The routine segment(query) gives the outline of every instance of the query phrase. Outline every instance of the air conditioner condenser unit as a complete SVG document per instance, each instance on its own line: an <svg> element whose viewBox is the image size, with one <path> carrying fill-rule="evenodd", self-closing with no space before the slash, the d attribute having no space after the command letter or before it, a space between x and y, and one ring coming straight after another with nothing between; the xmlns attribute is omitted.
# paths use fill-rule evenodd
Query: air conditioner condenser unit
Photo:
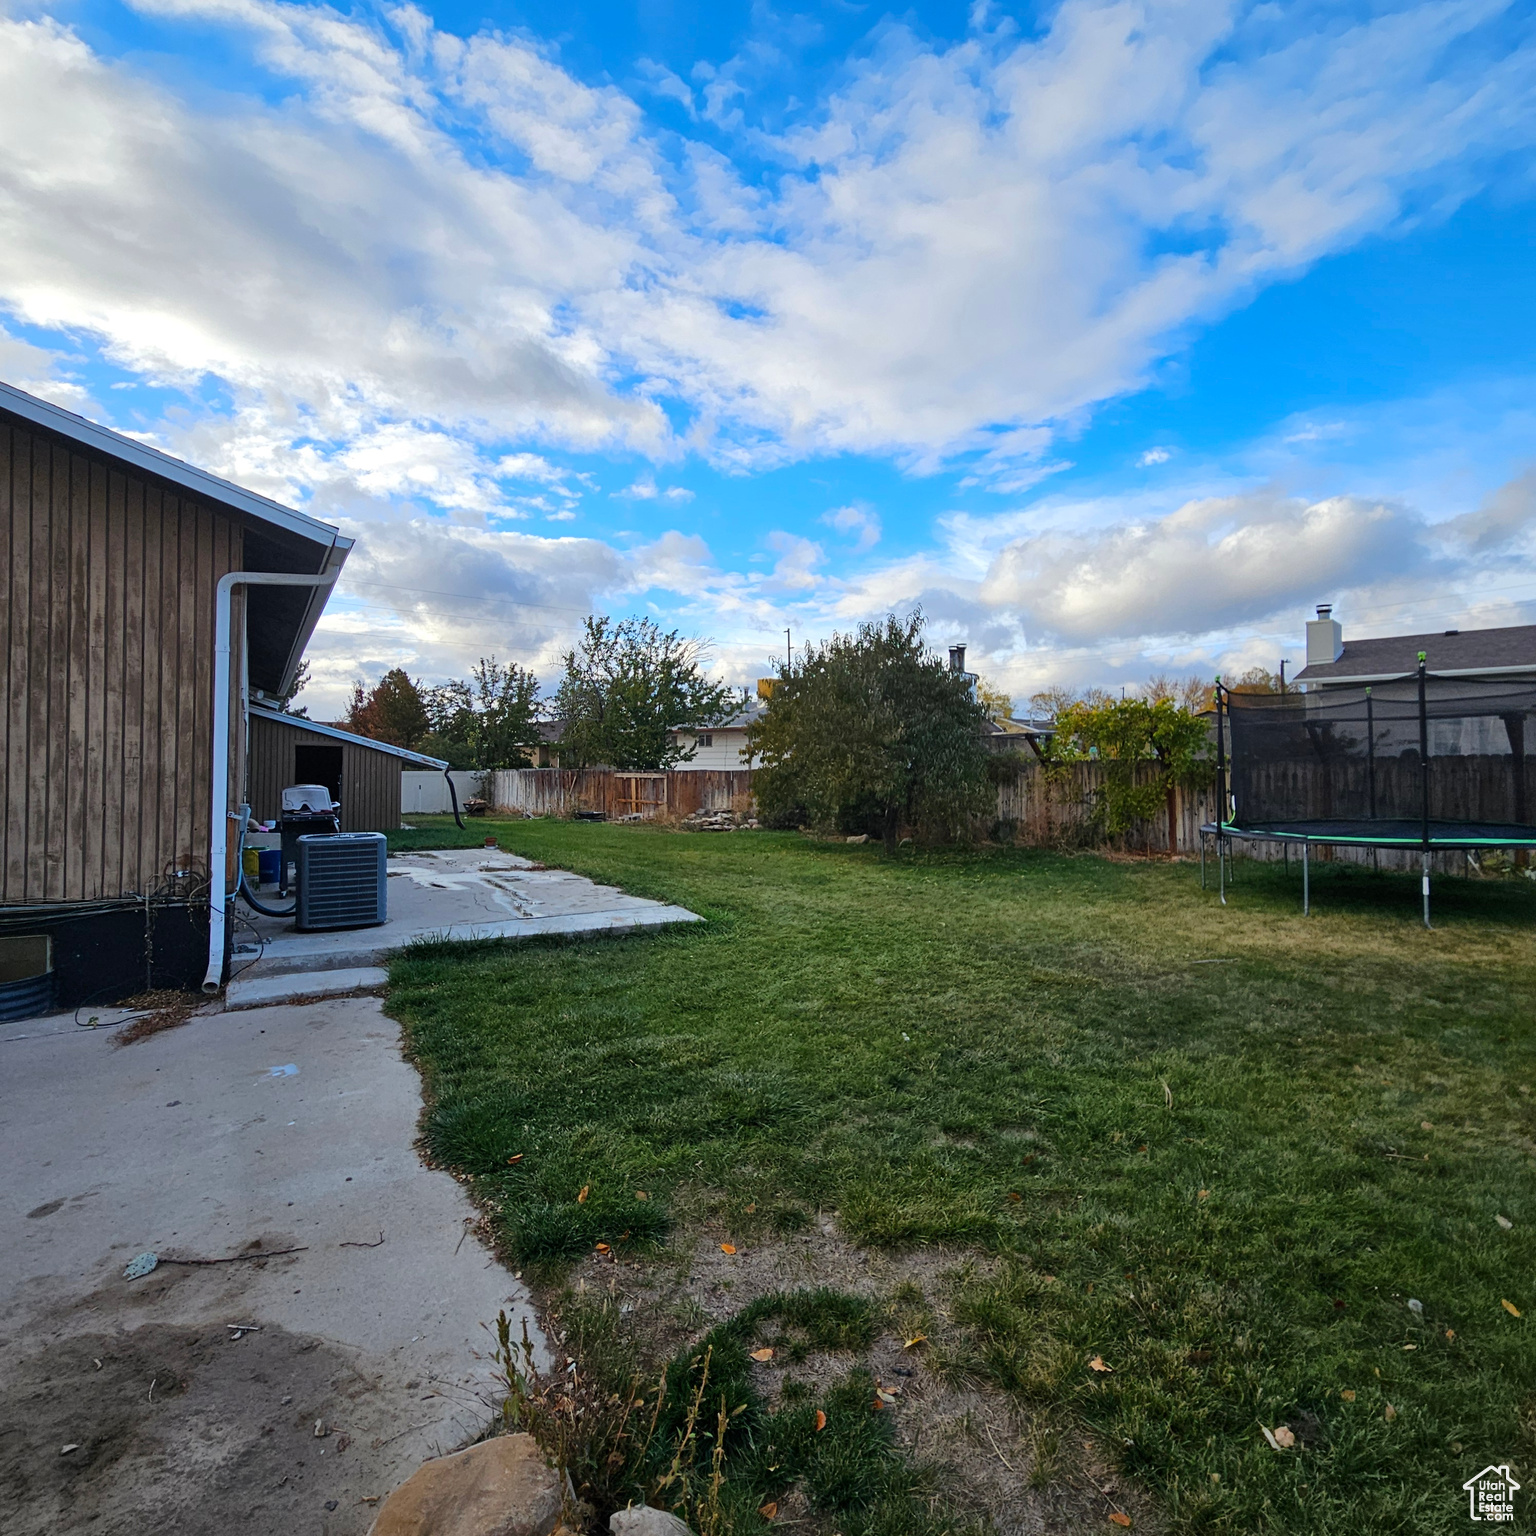
<svg viewBox="0 0 1536 1536"><path fill-rule="evenodd" d="M301 835L297 840L297 900L294 926L301 931L356 928L381 925L387 918L386 870L387 840L381 833L346 833L330 835Z"/></svg>

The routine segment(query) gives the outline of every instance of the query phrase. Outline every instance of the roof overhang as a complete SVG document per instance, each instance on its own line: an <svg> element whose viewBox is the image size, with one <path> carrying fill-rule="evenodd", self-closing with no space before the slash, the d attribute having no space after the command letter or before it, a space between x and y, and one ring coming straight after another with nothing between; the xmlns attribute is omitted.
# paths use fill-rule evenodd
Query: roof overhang
<svg viewBox="0 0 1536 1536"><path fill-rule="evenodd" d="M438 771L446 770L449 766L448 762L393 745L380 742L299 716L269 709L251 703L248 707L249 717L335 739L341 742L384 753Z"/></svg>
<svg viewBox="0 0 1536 1536"><path fill-rule="evenodd" d="M1412 670L1373 674L1335 675L1306 675L1310 669L1305 669L1291 681L1308 687L1373 685L1380 683L1411 679L1417 674ZM1430 668L1427 675L1445 678L1486 678L1528 676L1536 679L1536 664L1527 663L1507 666L1450 669Z"/></svg>

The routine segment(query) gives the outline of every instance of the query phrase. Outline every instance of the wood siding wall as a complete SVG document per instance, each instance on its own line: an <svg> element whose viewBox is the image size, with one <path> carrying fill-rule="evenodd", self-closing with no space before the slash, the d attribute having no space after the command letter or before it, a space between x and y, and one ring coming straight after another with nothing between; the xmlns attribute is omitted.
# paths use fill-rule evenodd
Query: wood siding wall
<svg viewBox="0 0 1536 1536"><path fill-rule="evenodd" d="M207 870L215 588L220 577L242 563L240 525L196 500L124 472L115 464L0 416L0 736L3 740L3 819L0 823L0 905L96 900L152 891L175 869Z"/></svg>
<svg viewBox="0 0 1536 1536"><path fill-rule="evenodd" d="M252 714L249 727L249 767L246 797L257 820L271 821L281 813L281 789L295 783L295 749L302 746L342 749L341 821L343 832L394 831L401 824L401 772L404 761L392 754L304 729L301 721L290 725Z"/></svg>

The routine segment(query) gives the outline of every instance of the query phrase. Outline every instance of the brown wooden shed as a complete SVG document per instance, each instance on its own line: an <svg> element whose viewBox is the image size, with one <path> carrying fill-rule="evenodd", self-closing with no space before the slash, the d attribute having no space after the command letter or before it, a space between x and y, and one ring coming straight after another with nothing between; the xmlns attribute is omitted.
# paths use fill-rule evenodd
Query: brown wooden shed
<svg viewBox="0 0 1536 1536"><path fill-rule="evenodd" d="M0 800L0 932L52 934L61 1005L71 1001L74 969L106 993L115 965L128 963L138 985L181 982L173 936L184 929L194 970L197 926L208 943L208 895L225 873L211 870L213 764L226 759L232 801L245 779L243 700L247 690L286 691L325 602L328 586L234 588L231 601L231 672L227 738L214 741L215 613L219 579L238 571L334 578L352 545L338 530L4 384L0 386Z"/></svg>
<svg viewBox="0 0 1536 1536"><path fill-rule="evenodd" d="M280 814L282 788L299 783L325 783L341 806L341 825L344 832L388 832L401 826L401 773L406 765L444 771L446 762L299 717L253 706L249 710L247 799L257 820L270 821Z"/></svg>

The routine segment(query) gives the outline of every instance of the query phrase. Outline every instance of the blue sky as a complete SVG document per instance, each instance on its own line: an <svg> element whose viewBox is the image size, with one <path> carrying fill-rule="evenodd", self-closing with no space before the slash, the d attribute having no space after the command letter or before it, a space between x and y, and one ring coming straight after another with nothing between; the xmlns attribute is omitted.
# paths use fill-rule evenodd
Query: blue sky
<svg viewBox="0 0 1536 1536"><path fill-rule="evenodd" d="M467 4L344 8L254 0L94 0L38 8L0 2L0 376L344 526L360 543L313 648L317 713L391 664L437 680L493 650L549 677L583 612L644 612L710 640L721 672L746 683L784 646L921 602L937 644L969 642L973 664L1014 694L1299 660L1301 625L1314 602L1333 601L1349 635L1536 621L1536 318L1530 297L1536 37L1530 8L1486 3L926 5Z"/></svg>

